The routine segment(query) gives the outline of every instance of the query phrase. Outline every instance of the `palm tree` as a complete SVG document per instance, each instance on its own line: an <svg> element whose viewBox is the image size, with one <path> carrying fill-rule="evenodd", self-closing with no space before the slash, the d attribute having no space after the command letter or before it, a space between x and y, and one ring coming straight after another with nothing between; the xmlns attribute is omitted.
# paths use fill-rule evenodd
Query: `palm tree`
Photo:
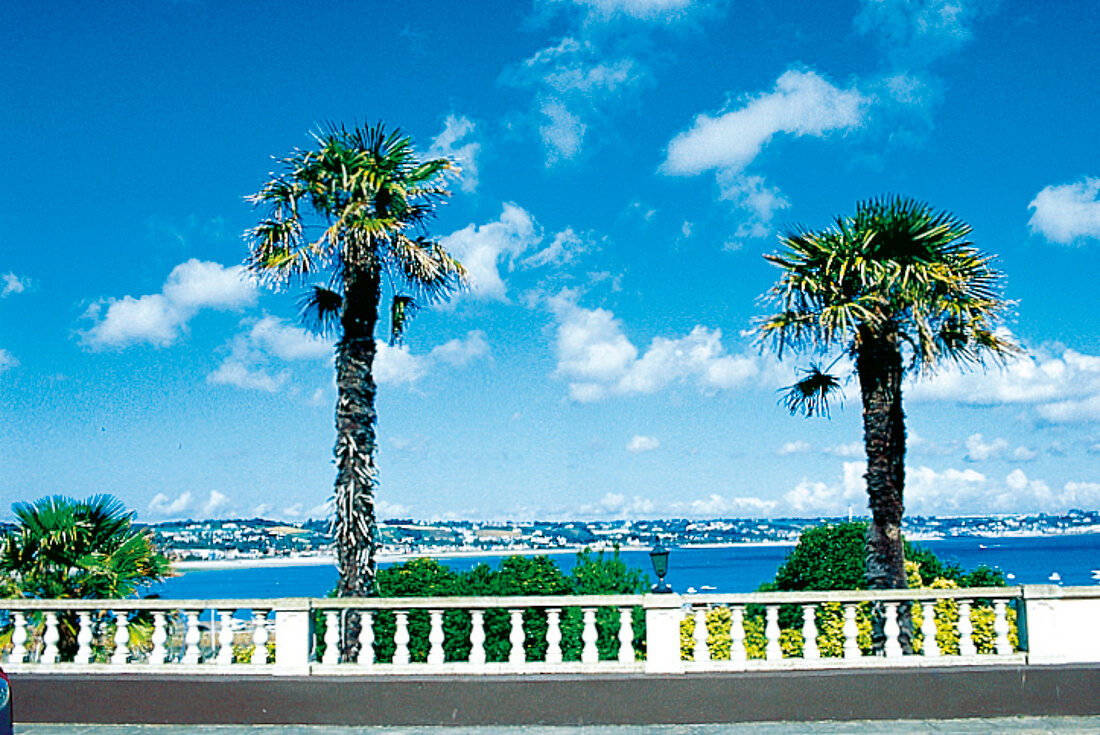
<svg viewBox="0 0 1100 735"><path fill-rule="evenodd" d="M406 321L418 305L442 299L465 284L465 269L443 247L423 234L437 203L450 194L443 185L446 174L458 170L448 158L419 160L408 137L397 130L388 133L382 123L368 127L325 126L315 134L316 150L296 150L279 162L280 168L249 201L265 211L260 223L245 234L251 250L246 265L261 281L276 287L315 278L323 279L302 300L304 321L321 334L338 336L335 358L337 388L335 457L336 461L334 538L339 570L339 596L366 596L374 593L376 537L375 494L377 480L375 386L372 373L376 350L375 334L384 287L391 293L391 340L399 339Z"/></svg>
<svg viewBox="0 0 1100 735"><path fill-rule="evenodd" d="M106 599L132 596L142 587L162 580L169 572L169 561L154 547L150 532L133 528L134 513L111 495L96 495L83 501L55 495L32 502L13 504L16 526L0 537L0 572L3 576L3 596L55 599ZM77 647L77 615L71 611L58 612L59 650L64 660L70 660ZM152 622L147 612L129 615L132 635L148 637L152 631ZM101 611L92 616L99 635L106 634L107 612ZM0 633L0 640L10 637L15 630L7 625Z"/></svg>
<svg viewBox="0 0 1100 735"><path fill-rule="evenodd" d="M796 227L779 236L785 251L764 257L783 270L779 280L766 296L782 310L759 321L758 334L781 358L785 349L815 351L819 354L842 353L828 368L813 362L780 401L793 413L828 416L829 398L843 387L831 370L843 355L852 358L860 386L867 467L865 478L872 519L866 538L867 579L870 589L906 588L901 524L903 511L905 432L901 382L906 374L927 375L944 362L983 365L987 357L1000 361L1023 350L997 328L1009 305L1000 295L1001 274L992 267L993 257L980 252L967 238L972 228L948 213L935 211L925 204L900 197L859 202L854 217L838 217L831 227L815 232Z"/></svg>
<svg viewBox="0 0 1100 735"><path fill-rule="evenodd" d="M111 495L96 495L84 501L60 496L45 497L32 503L17 503L12 506L17 525L0 539L0 572L7 575L8 593L13 596L40 598L117 598L131 596L142 586L160 581L170 571L167 559L155 549L149 531L136 529L132 525L134 513Z"/></svg>

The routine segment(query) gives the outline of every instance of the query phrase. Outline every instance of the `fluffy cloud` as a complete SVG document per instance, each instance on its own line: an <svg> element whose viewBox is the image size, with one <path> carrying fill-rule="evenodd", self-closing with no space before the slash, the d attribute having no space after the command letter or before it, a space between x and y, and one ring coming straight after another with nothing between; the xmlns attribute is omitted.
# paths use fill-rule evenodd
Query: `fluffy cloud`
<svg viewBox="0 0 1100 735"><path fill-rule="evenodd" d="M136 297L129 296L92 303L85 315L96 323L90 329L81 333L82 342L91 349L120 348L140 343L163 347L174 344L186 330L188 321L202 309L233 310L255 304L257 297L256 288L240 266L225 267L217 263L191 259L177 266L172 270L160 292Z"/></svg>
<svg viewBox="0 0 1100 735"><path fill-rule="evenodd" d="M704 113L697 116L691 128L673 138L668 147L667 157L661 168L662 172L671 175L695 175L711 169L734 174L744 169L777 134L822 137L831 132L847 130L861 125L867 100L855 89L840 89L812 71L789 70L778 79L774 90L749 99L741 108L712 117Z"/></svg>
<svg viewBox="0 0 1100 735"><path fill-rule="evenodd" d="M1047 186L1039 192L1029 205L1029 209L1034 210L1029 222L1030 231L1043 235L1047 240L1062 244L1069 244L1087 239L1100 239L1100 178L1086 178L1081 181L1069 184Z"/></svg>
<svg viewBox="0 0 1100 735"><path fill-rule="evenodd" d="M483 332L479 330L469 331L463 338L456 338L434 348L426 355L418 355L411 352L407 346L401 345L392 347L383 342L378 342L374 368L374 378L379 385L413 385L430 372L435 365L444 364L453 367L463 367L478 359L486 357L491 350Z"/></svg>
<svg viewBox="0 0 1100 735"><path fill-rule="evenodd" d="M784 442L776 451L776 455L785 456L801 454L806 454L811 451L811 447L806 441L798 441Z"/></svg>
<svg viewBox="0 0 1100 735"><path fill-rule="evenodd" d="M987 371L965 371L956 367L946 368L931 378L916 380L906 387L907 396L913 400L944 400L975 406L1018 405L1026 407L1042 420L1054 423L1067 423L1100 419L1100 357L1081 353L1071 349L1039 348L1030 355L1012 361L1003 369L992 368Z"/></svg>
<svg viewBox="0 0 1100 735"><path fill-rule="evenodd" d="M956 51L972 37L972 22L989 7L996 3L992 0L924 0L920 2L905 0L863 0L861 10L854 22L860 32L879 38L894 66L904 68L918 68Z"/></svg>
<svg viewBox="0 0 1100 735"><path fill-rule="evenodd" d="M978 462L1001 457L1010 445L1004 438L995 438L989 442L984 442L982 434L977 433L968 437L966 441L966 454L965 459L970 462Z"/></svg>
<svg viewBox="0 0 1100 735"><path fill-rule="evenodd" d="M569 3L588 9L590 21L604 21L623 16L639 20L665 22L680 20L690 9L704 4L694 0L548 0L552 3Z"/></svg>
<svg viewBox="0 0 1100 735"><path fill-rule="evenodd" d="M0 280L3 284L3 288L0 291L0 298L5 298L11 295L23 293L31 284L30 279L18 276L12 272L0 276Z"/></svg>
<svg viewBox="0 0 1100 735"><path fill-rule="evenodd" d="M480 143L468 139L476 129L474 123L464 116L447 115L444 125L444 130L434 138L428 152L430 157L446 157L454 159L462 169L461 189L466 192L474 192L479 182L478 177L478 157L481 148Z"/></svg>
<svg viewBox="0 0 1100 735"><path fill-rule="evenodd" d="M231 385L242 389L276 392L286 383L290 376L289 370L280 369L278 364L293 361L331 359L333 345L303 329L272 316L265 316L257 320L245 320L246 329L231 341L228 355L206 379L213 384Z"/></svg>
<svg viewBox="0 0 1100 735"><path fill-rule="evenodd" d="M549 266L567 265L591 248L589 241L568 228L551 236L548 243L541 228L531 214L515 203L504 203L499 219L482 225L471 224L441 239L442 245L455 255L467 269L470 285L469 296L477 299L507 301L507 286L501 273Z"/></svg>
<svg viewBox="0 0 1100 735"><path fill-rule="evenodd" d="M735 206L746 214L746 218L739 224L734 233L734 237L739 239L750 238L758 239L770 236L773 232L772 221L776 212L790 206L789 201L778 188L768 185L761 176L750 176L739 173L721 173L718 178L722 191L722 198L733 202Z"/></svg>
<svg viewBox="0 0 1100 735"><path fill-rule="evenodd" d="M158 493L153 497L148 506L148 513L152 518L161 520L187 518L208 518L225 517L230 514L233 509L233 505L228 496L216 490L211 490L205 501L190 491L186 491L174 498L162 493Z"/></svg>
<svg viewBox="0 0 1100 735"><path fill-rule="evenodd" d="M634 435L625 447L627 451L633 453L639 453L653 451L660 447L660 443L658 439L654 437L641 435Z"/></svg>
<svg viewBox="0 0 1100 735"><path fill-rule="evenodd" d="M440 243L463 263L469 276L471 294L475 297L486 299L506 300L506 287L499 270L502 265L513 269L515 260L526 250L535 246L542 238L534 218L520 206L505 202L499 220L479 226L472 224L443 238Z"/></svg>
<svg viewBox="0 0 1100 735"><path fill-rule="evenodd" d="M652 78L648 67L627 50L610 50L581 34L566 35L557 45L543 49L502 75L502 82L512 86L534 91L534 111L529 117L538 131L545 151L547 166L575 158L582 151L590 121L602 121L617 102L632 95Z"/></svg>
<svg viewBox="0 0 1100 735"><path fill-rule="evenodd" d="M864 456L865 448L863 444L859 442L853 442L847 444L825 447L822 451L827 454L838 457L845 458L855 458Z"/></svg>
<svg viewBox="0 0 1100 735"><path fill-rule="evenodd" d="M596 401L613 394L653 393L675 382L692 383L707 391L734 389L760 374L761 369L755 357L729 355L722 344L720 330L697 326L686 336L674 339L655 337L643 354L623 334L621 322L608 309L584 309L576 304L576 293L566 290L546 301L557 320L556 349L558 360L556 374L568 380L570 396L576 402Z"/></svg>

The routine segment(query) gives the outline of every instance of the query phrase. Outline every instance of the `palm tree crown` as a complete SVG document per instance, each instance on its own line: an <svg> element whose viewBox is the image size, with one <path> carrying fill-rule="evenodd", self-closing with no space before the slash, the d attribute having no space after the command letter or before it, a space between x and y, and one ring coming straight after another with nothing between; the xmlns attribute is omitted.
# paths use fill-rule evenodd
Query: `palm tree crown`
<svg viewBox="0 0 1100 735"><path fill-rule="evenodd" d="M1017 346L996 331L1008 305L999 295L1000 273L991 267L993 257L980 252L966 239L972 229L948 213L936 212L921 202L901 198L861 201L854 217L837 217L833 227L817 232L794 228L779 237L787 251L763 256L783 270L780 280L768 293L783 310L762 320L757 329L781 357L786 348L827 351L838 346L854 353L866 339L893 334L908 349L911 367L918 372L933 370L940 362L981 363L988 357L1001 358L1019 351Z"/></svg>
<svg viewBox="0 0 1100 735"><path fill-rule="evenodd" d="M425 236L425 227L437 204L450 194L444 186L446 174L458 170L448 158L420 160L408 136L379 124L366 128L330 125L315 134L316 150L296 150L279 162L281 167L249 201L265 212L263 218L246 235L250 248L247 266L262 281L276 287L321 278L302 299L303 320L318 332L338 336L335 359L337 376L335 517L334 536L340 576L338 591L343 596L364 596L374 592L376 532L374 496L376 482L375 387L372 372L376 349L375 332L383 290L390 292L390 340L399 339L408 319L420 304L440 300L465 284L465 269L438 243Z"/></svg>
<svg viewBox="0 0 1100 735"><path fill-rule="evenodd" d="M766 296L781 309L757 323L758 336L781 357L785 350L810 351L822 355L841 352L826 369L813 362L780 401L793 413L828 415L830 397L838 393L843 383L830 371L845 354L853 360L860 385L868 469L865 476L872 518L867 537L867 573L870 588L906 587L900 528L903 508L905 432L901 382L906 372L931 373L942 363L983 364L988 357L1000 361L1022 350L999 328L1009 304L1000 297L1001 274L992 267L993 258L978 251L967 238L971 227L949 214L935 211L923 203L900 197L859 202L854 216L838 217L831 227L816 232L795 227L780 236L784 251L764 257L783 271Z"/></svg>

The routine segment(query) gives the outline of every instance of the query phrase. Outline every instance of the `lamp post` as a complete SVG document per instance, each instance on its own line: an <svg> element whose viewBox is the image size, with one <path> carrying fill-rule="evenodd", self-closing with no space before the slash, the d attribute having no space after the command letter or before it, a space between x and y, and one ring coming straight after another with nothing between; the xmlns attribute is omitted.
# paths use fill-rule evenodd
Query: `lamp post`
<svg viewBox="0 0 1100 735"><path fill-rule="evenodd" d="M669 550L661 545L660 540L650 552L650 557L654 571L659 580L657 584L652 587L652 592L657 594L672 593L672 588L663 581L668 572L668 566Z"/></svg>

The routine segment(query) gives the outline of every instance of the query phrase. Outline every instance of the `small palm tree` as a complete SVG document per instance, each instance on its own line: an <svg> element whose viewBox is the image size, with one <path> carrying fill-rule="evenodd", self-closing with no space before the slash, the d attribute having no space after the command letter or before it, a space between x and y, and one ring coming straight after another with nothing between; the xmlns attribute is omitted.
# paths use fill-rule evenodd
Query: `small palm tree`
<svg viewBox="0 0 1100 735"><path fill-rule="evenodd" d="M50 496L31 503L17 503L12 506L17 526L3 536L0 542L0 571L9 575L10 592L17 596L40 598L117 598L131 596L142 586L160 581L170 571L167 559L155 549L149 531L136 529L132 525L134 513L111 495L97 495L85 500L77 500L60 496Z"/></svg>
<svg viewBox="0 0 1100 735"><path fill-rule="evenodd" d="M902 379L907 373L928 374L942 363L983 364L988 357L1000 361L1022 350L997 328L1009 304L1000 295L1001 274L992 267L992 256L982 254L967 238L972 228L949 214L935 211L925 204L901 197L860 202L853 217L837 217L832 227L816 232L796 228L779 236L785 251L764 257L783 270L779 280L766 295L781 311L758 322L758 335L781 357L786 349L814 351L821 355L838 352L853 359L861 390L867 471L865 476L872 519L866 541L868 586L872 589L907 587L900 525L903 517L904 464L906 435L902 402ZM813 362L798 382L788 388L782 402L793 414L828 415L830 397L842 389L841 381L831 371L840 357L825 369Z"/></svg>
<svg viewBox="0 0 1100 735"><path fill-rule="evenodd" d="M17 526L0 537L0 572L3 576L4 596L55 599L109 599L132 596L142 587L162 580L170 571L168 560L154 547L150 532L132 527L134 513L110 495L96 495L83 501L60 496L45 497L32 503L17 503L12 506ZM58 613L59 650L64 660L70 660L77 647L77 615L70 610ZM151 634L151 621L146 613L130 615L131 634L139 636ZM95 625L102 633L107 616L102 612L94 614ZM0 639L10 637L14 629L9 626L0 631Z"/></svg>
<svg viewBox="0 0 1100 735"><path fill-rule="evenodd" d="M316 150L296 150L279 162L280 168L249 201L264 210L264 218L246 234L251 251L246 265L262 281L276 287L321 278L302 300L303 320L321 334L338 336L335 359L337 377L335 514L334 537L339 573L339 596L366 596L374 593L376 540L375 493L377 480L375 386L372 374L376 350L375 334L384 288L392 295L390 341L399 339L408 318L420 304L440 300L465 284L465 269L442 246L424 236L424 229L437 204L448 195L443 177L457 169L449 158L419 160L408 137L397 130L388 133L381 123L367 128L328 125L315 134Z"/></svg>

